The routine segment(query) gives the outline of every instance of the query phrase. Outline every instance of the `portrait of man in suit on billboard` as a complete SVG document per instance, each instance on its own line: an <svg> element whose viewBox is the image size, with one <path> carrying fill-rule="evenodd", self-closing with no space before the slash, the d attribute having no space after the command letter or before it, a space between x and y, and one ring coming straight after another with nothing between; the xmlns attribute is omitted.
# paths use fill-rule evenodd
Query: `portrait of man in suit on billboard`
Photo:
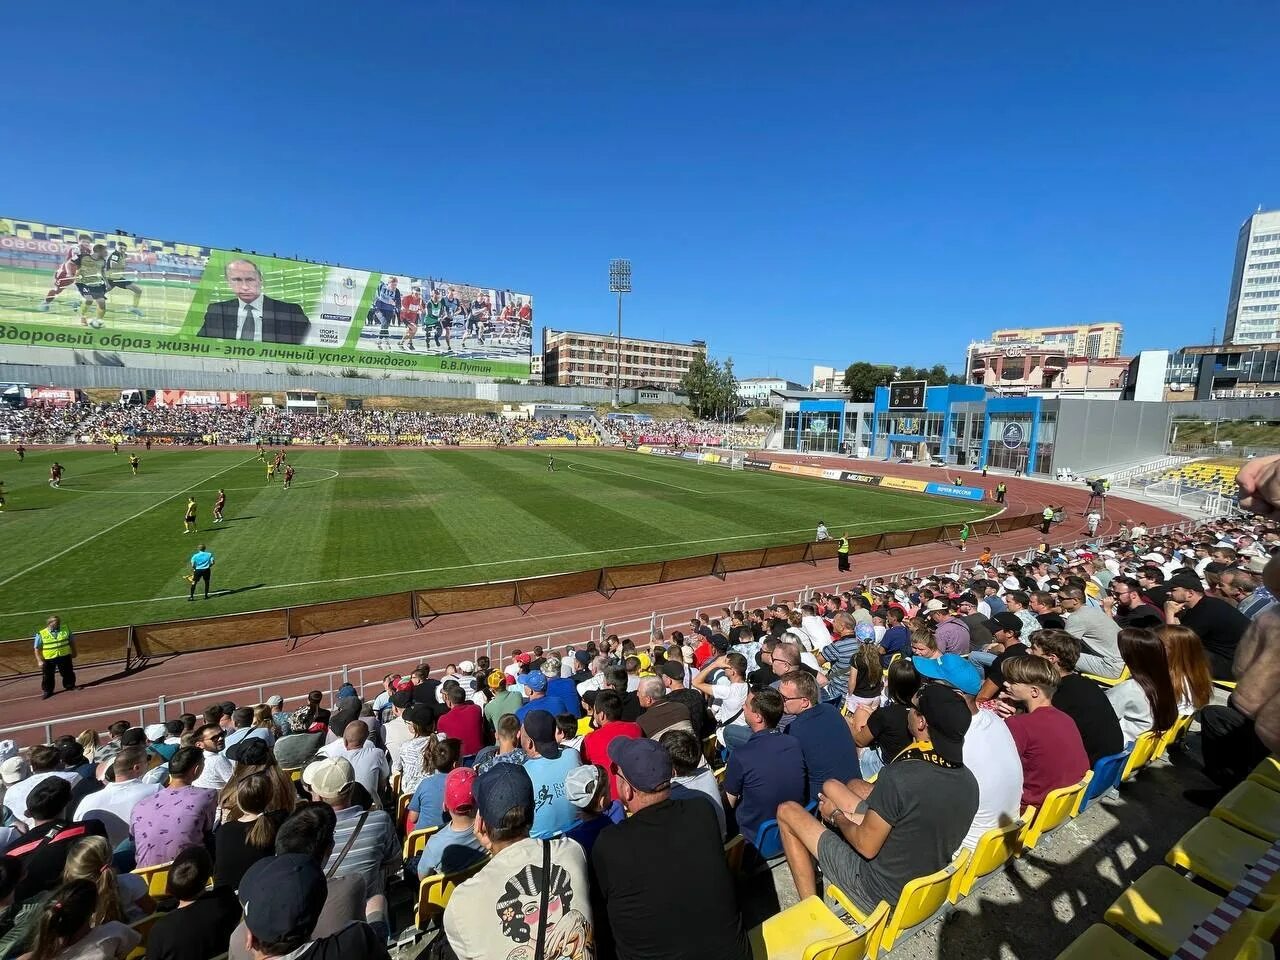
<svg viewBox="0 0 1280 960"><path fill-rule="evenodd" d="M225 265L225 278L235 297L229 300L209 303L198 337L299 345L304 342L310 329L310 321L298 304L274 299L263 294L261 271L255 262L245 259L235 259Z"/></svg>

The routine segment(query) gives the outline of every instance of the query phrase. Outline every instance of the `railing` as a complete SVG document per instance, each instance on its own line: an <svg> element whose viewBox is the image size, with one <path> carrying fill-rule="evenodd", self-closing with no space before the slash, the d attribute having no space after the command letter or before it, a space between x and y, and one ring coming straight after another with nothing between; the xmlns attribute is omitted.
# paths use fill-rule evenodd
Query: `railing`
<svg viewBox="0 0 1280 960"><path fill-rule="evenodd" d="M1113 484L1122 481L1130 480L1162 472L1182 465L1190 460L1189 456L1180 455L1176 456L1169 456L1146 463L1127 468L1108 475Z"/></svg>
<svg viewBox="0 0 1280 960"><path fill-rule="evenodd" d="M56 734L97 728L100 723L124 719L142 726L191 712L198 713L207 705L227 701L242 702L244 694L250 694L254 704L262 704L270 694L283 696L286 707L304 704L310 691L319 689L331 704L340 685L350 682L363 696L382 689L383 679L388 673L408 673L423 661L421 654L380 662L272 680L209 691L196 691L179 696L159 696L154 701L6 728L0 735L22 741L23 734L39 730L44 742L51 742ZM599 621L553 631L430 652L431 661L445 665L485 655L498 667L514 652L540 646L546 651L567 652L612 634L636 639L642 632L649 636L656 630L666 634L668 624L686 623L690 616L713 608L748 609L770 606L779 602L803 603L819 593L838 593L868 579L864 576L771 593L735 597L708 604L652 612L645 616L616 621ZM906 568L893 573L873 575L887 580L960 573L960 560L946 564ZM1028 560L1033 549L993 555L993 563ZM444 665L431 669L431 674L444 675Z"/></svg>
<svg viewBox="0 0 1280 960"><path fill-rule="evenodd" d="M362 695L381 688L384 675L395 672L407 673L420 664L422 656L409 657L274 680L211 691L197 691L178 697L159 696L155 701L46 721L18 725L0 731L0 736L21 740L24 733L41 730L42 742L51 742L56 732L78 732L86 726L97 728L99 722L137 717L140 727L188 712L188 703L197 705L191 712L198 712L203 704L219 703L251 692L254 703L263 703L271 693L283 696L286 706L305 703L309 691L319 689L332 704L336 690L344 683L351 682ZM742 610L784 602L804 603L818 593L841 593L844 589L867 579L862 576L775 593L741 596L715 603L653 612L646 616L616 621L601 621L558 630L432 652L431 659L442 665L487 655L495 666L502 664L513 651L542 646L545 650L563 652L612 635L633 636L639 631L667 630L666 625L718 606ZM960 558L949 563L873 575L889 580L960 573ZM1152 536L1192 532L1200 523L1190 520L1148 528ZM1029 561L1036 550L1032 549L992 555L994 564ZM1074 549L1100 539L1082 537L1057 545L1064 549ZM437 667L430 673L442 676L444 667Z"/></svg>
<svg viewBox="0 0 1280 960"><path fill-rule="evenodd" d="M609 598L617 589L658 584L765 568L786 564L834 559L837 541L827 540L747 549L662 561L605 567L539 577L440 588L412 589L389 594L256 611L218 617L136 624L77 633L77 662L83 666L122 662L129 668L149 658L270 641L293 641L300 637L400 621L411 621L418 627L440 615L512 607L526 608L538 602L596 593ZM850 553L856 555L957 540L962 525L950 525L866 535L850 539ZM30 675L32 662L30 638L0 642L0 678ZM998 534L1036 525L1040 516L1032 514L970 522L972 536Z"/></svg>

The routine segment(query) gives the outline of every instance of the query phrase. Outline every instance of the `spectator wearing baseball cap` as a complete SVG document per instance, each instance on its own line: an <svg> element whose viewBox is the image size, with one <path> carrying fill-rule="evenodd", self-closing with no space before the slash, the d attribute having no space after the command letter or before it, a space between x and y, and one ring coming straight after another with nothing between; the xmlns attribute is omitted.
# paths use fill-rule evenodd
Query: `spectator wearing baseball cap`
<svg viewBox="0 0 1280 960"><path fill-rule="evenodd" d="M607 909L609 929L619 960L660 957L678 960L749 960L750 954L733 879L725 860L719 825L712 808L701 798L671 799L673 768L668 750L653 739L618 738L609 745L609 755L618 776L620 797L629 817L598 835L591 856L597 891ZM698 891L698 909L689 909L687 890ZM679 870L680 883L671 883L672 871Z"/></svg>
<svg viewBox="0 0 1280 960"><path fill-rule="evenodd" d="M1226 601L1218 597L1206 596L1203 584L1194 571L1180 570L1168 580L1169 598L1165 605L1166 619L1190 628L1199 636L1209 660L1213 679L1236 680L1232 667L1236 649L1250 623L1247 617ZM1083 663L1080 668L1082 672L1091 672Z"/></svg>
<svg viewBox="0 0 1280 960"><path fill-rule="evenodd" d="M994 615L985 625L995 640L983 651L976 651L970 655L970 663L982 667L982 659L990 658L985 667L985 676L976 697L978 701L994 700L1003 688L1002 663L1010 657L1029 654L1029 648L1020 640L1022 620L1014 614L1005 612Z"/></svg>
<svg viewBox="0 0 1280 960"><path fill-rule="evenodd" d="M608 770L599 765L587 763L572 770L566 778L566 793L577 812L578 821L565 833L565 837L577 841L589 858L595 842L601 831L625 817L625 812L620 801L611 801L609 795L610 776Z"/></svg>
<svg viewBox="0 0 1280 960"><path fill-rule="evenodd" d="M418 877L425 877L437 874L451 874L467 868L486 855L485 849L474 833L476 806L473 790L476 773L472 768L458 767L448 773L445 781L444 806L451 820L428 838L417 865Z"/></svg>
<svg viewBox="0 0 1280 960"><path fill-rule="evenodd" d="M539 668L521 676L520 681L527 692L529 699L515 711L517 718L523 723L526 715L533 710L545 711L553 716L572 711L559 697L549 693L548 677Z"/></svg>
<svg viewBox="0 0 1280 960"><path fill-rule="evenodd" d="M556 725L554 716L543 709L533 709L526 713L522 724L521 743L527 757L524 767L534 785L536 799L534 820L530 834L535 838L547 838L564 833L576 821L576 809L568 798L565 785L567 775L581 763L578 751L562 747L556 740Z"/></svg>
<svg viewBox="0 0 1280 960"><path fill-rule="evenodd" d="M789 866L800 898L816 894L815 859L827 880L837 884L859 907L869 913L882 900L895 903L907 881L945 867L962 842L978 809L978 781L964 765L964 738L972 721L968 707L948 685L925 683L916 694L907 722L915 741L882 769L873 785L859 780L848 786L833 780L824 785L816 818L798 804L788 802L779 808L778 819Z"/></svg>
<svg viewBox="0 0 1280 960"><path fill-rule="evenodd" d="M326 874L336 877L358 874L364 877L367 894L371 900L370 919L385 915L385 884L388 874L399 870L402 857L401 848L391 816L383 809L365 811L353 804L352 797L356 783L355 770L347 759L339 757L317 760L304 769L301 781L315 799L332 807L336 818L334 849L326 868Z"/></svg>
<svg viewBox="0 0 1280 960"><path fill-rule="evenodd" d="M1061 679L1053 664L1042 657L1030 655L1007 659L1002 666L1006 692L1027 711L1007 718L1008 730L1012 733L1022 761L1024 777L1022 804L1040 806L1049 792L1078 782L1089 769L1089 760L1078 728L1070 716L1053 706L1053 698Z"/></svg>
<svg viewBox="0 0 1280 960"><path fill-rule="evenodd" d="M268 697L265 703L271 712L272 721L275 727L275 732L278 737L284 736L290 732L289 714L284 709L285 702L283 696L277 694Z"/></svg>
<svg viewBox="0 0 1280 960"><path fill-rule="evenodd" d="M472 787L476 806L475 833L491 857L478 873L455 888L444 915L444 932L458 960L489 960L507 956L521 944L532 957L534 945L542 938L546 957L595 955L596 938L585 854L576 842L563 838L539 841L529 837L535 814L534 785L523 766L499 763L477 776ZM555 911L538 909L547 882L546 896L559 904ZM556 917L544 930L540 927L549 915Z"/></svg>
<svg viewBox="0 0 1280 960"><path fill-rule="evenodd" d="M239 888L239 896L244 908L244 922L249 934L248 947L255 960L273 957L293 956L298 960L383 960L388 956L385 945L368 924L355 923L328 937L312 939L327 897L326 877L311 857L301 854L284 854L259 861L246 872Z"/></svg>
<svg viewBox="0 0 1280 960"><path fill-rule="evenodd" d="M513 686L515 680L501 671L493 670L486 679L486 683L493 696L483 708L483 712L489 730L496 729L499 719L505 714L515 714L524 701L519 690Z"/></svg>
<svg viewBox="0 0 1280 960"><path fill-rule="evenodd" d="M583 717L584 713L576 685L572 679L562 676L561 659L552 653L543 663L541 671L547 679L547 695L560 699L566 708L565 713L569 713L577 719Z"/></svg>

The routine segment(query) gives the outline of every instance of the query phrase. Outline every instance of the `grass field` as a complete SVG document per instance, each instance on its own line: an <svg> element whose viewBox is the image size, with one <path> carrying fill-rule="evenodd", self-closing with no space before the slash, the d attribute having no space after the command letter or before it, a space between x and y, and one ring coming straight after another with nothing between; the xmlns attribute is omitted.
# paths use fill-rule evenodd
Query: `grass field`
<svg viewBox="0 0 1280 960"><path fill-rule="evenodd" d="M555 451L557 473L547 472L547 451L378 450L294 451L289 457L297 469L293 490L265 482L265 469L250 449L141 451L141 475L131 478L125 452L34 450L20 464L10 451L0 465L9 503L0 520L0 639L30 635L49 613L60 612L73 629L226 613L388 592L400 589L487 581L807 540L822 517L834 534L917 528L981 518L993 508L919 495L616 452ZM186 600L188 559L201 541L217 556L212 586L223 593L191 603ZM199 501L199 532L185 536L181 522L188 493ZM213 496L220 486L228 494L224 524L211 524ZM56 457L66 469L61 490L47 486L48 467Z"/></svg>

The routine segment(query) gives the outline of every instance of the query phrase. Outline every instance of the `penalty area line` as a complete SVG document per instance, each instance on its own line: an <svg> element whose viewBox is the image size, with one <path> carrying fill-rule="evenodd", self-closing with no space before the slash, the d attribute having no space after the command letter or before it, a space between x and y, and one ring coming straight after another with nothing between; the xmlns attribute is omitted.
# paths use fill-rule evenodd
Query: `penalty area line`
<svg viewBox="0 0 1280 960"><path fill-rule="evenodd" d="M651 544L533 557L516 558L428 568L421 568L345 577L267 585L257 588L254 593L326 584L354 582L432 573L475 569L592 556L602 556L622 552L695 545L774 536L809 531L812 526L787 530ZM185 598L186 594L71 606L58 606L60 611L71 611L179 600ZM880 519L829 524L830 528L843 530L880 523ZM937 514L917 519L927 522L962 517L971 517L971 511ZM29 616L46 612L46 610L6 612L5 616ZM212 597L219 591L211 591Z"/></svg>
<svg viewBox="0 0 1280 960"><path fill-rule="evenodd" d="M252 461L256 457L252 457L231 465L151 505L124 519L119 521L84 539L0 581L0 588L83 546L120 527L183 495L190 490L200 486L233 469Z"/></svg>

